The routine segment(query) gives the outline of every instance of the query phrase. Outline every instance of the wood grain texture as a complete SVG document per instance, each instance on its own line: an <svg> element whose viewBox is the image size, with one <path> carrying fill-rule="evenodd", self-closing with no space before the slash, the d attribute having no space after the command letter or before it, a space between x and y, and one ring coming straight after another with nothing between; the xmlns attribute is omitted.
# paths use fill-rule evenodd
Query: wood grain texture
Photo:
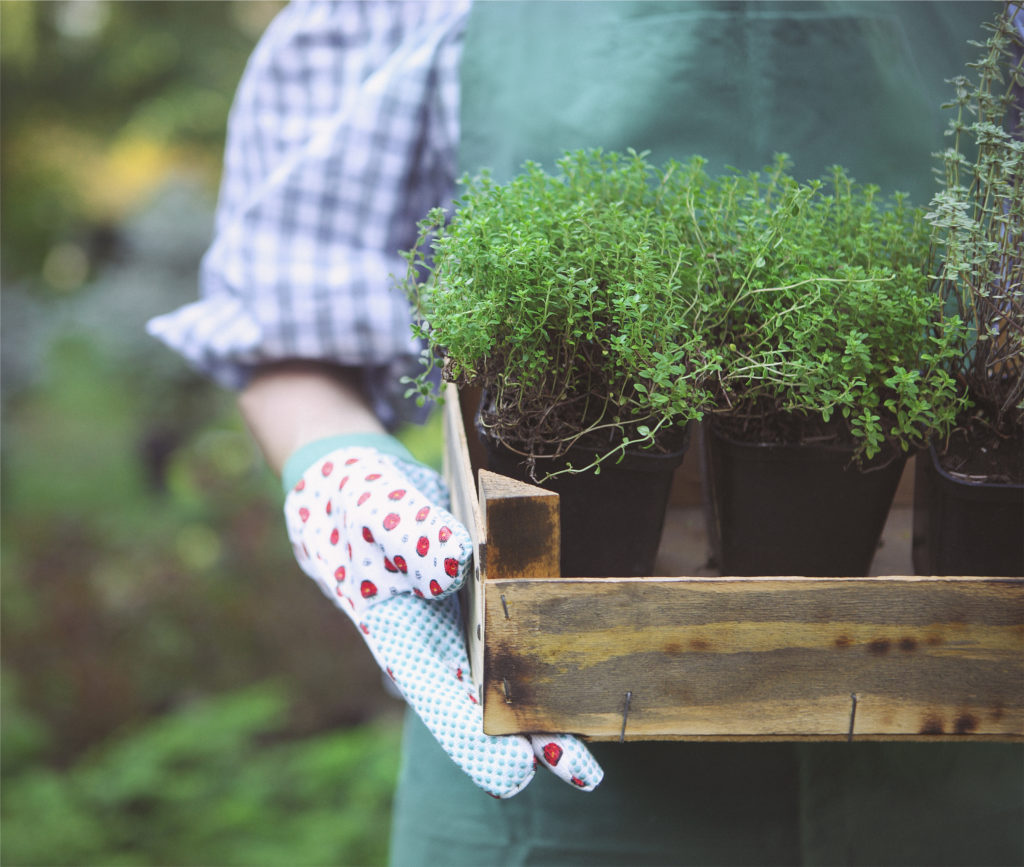
<svg viewBox="0 0 1024 867"><path fill-rule="evenodd" d="M558 497L474 467L458 393L449 387L445 409L445 474L452 491L452 511L469 529L475 545L475 576L462 593L472 671L483 703L485 731L492 734L538 731L570 731L595 739L795 740L852 738L879 740L971 739L1024 740L1024 579L889 576L874 578L558 578L557 513L551 510Z"/></svg>
<svg viewBox="0 0 1024 867"><path fill-rule="evenodd" d="M483 701L483 638L484 604L482 564L486 561L486 541L480 504L476 491L475 474L471 459L459 393L454 385L448 384L445 389L442 422L444 440L443 473L451 495L450 511L468 530L474 543L474 576L459 593L466 627L467 648L473 680L476 685L479 699Z"/></svg>
<svg viewBox="0 0 1024 867"><path fill-rule="evenodd" d="M725 578L499 580L485 584L485 731L493 734L523 731L570 731L601 739L620 738L627 692L630 696L625 739L738 737L748 739L788 737L848 738L852 717L854 738L920 739L946 735L1010 738L1024 735L1024 581L970 578L889 577L863 579Z"/></svg>
<svg viewBox="0 0 1024 867"><path fill-rule="evenodd" d="M558 494L482 469L478 473L479 500L484 536L487 541L487 556L482 568L487 579L534 577L538 575L554 577L560 576L560 544L559 498Z"/></svg>

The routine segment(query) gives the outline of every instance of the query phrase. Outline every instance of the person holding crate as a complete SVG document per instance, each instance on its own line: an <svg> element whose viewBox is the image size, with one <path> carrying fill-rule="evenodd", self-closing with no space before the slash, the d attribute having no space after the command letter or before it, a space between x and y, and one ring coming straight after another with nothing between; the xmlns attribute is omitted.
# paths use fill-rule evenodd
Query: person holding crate
<svg viewBox="0 0 1024 867"><path fill-rule="evenodd" d="M215 237L202 264L200 301L152 321L149 330L215 381L238 392L241 411L284 487L287 531L301 567L352 621L410 706L392 834L394 864L1020 863L1020 751L1008 769L1004 750L894 749L890 745L668 744L585 745L568 734L486 737L468 667L455 592L472 568L469 534L446 509L447 493L437 473L417 463L390 433L417 410L402 398L401 377L417 371L419 351L403 294L390 288L427 210L451 202L458 173L488 167L501 182L529 158L542 163L576 147L649 150L653 161L703 154L714 168L758 169L783 150L808 177L842 162L853 174L925 200L931 195L931 153L942 139L945 80L960 72L990 7L971 4L455 3L297 2L283 9L254 51L232 108ZM974 780L991 788L988 795L959 788Z"/></svg>

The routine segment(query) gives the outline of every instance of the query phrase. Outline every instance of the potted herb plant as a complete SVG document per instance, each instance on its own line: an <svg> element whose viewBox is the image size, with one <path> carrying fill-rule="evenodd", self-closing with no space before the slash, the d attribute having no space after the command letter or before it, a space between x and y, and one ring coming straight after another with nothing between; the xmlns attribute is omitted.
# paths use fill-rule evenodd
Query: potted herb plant
<svg viewBox="0 0 1024 867"><path fill-rule="evenodd" d="M418 320L417 333L427 341L426 368L413 387L421 399L435 394L430 368L440 363L445 381L483 389L476 426L489 449L491 468L559 492L563 541L562 568L564 575L650 575L660 535L671 479L685 452L688 422L700 417L709 396L706 382L717 370L717 357L703 342L704 297L697 291L692 264L696 249L683 221L674 218L666 196L668 177L639 154L587 150L564 154L553 174L530 162L507 184L496 184L487 173L462 179L463 190L451 214L434 209L422 223L418 248L407 255L411 268L405 286Z"/></svg>
<svg viewBox="0 0 1024 867"><path fill-rule="evenodd" d="M929 233L922 214L900 194L884 199L875 186L854 183L839 166L824 180L801 184L790 176L786 157L779 156L773 165L756 174L732 174L687 185L694 198L692 214L702 248L699 281L714 302L709 313L723 358L717 401L705 430L710 507L709 527L724 574L866 575L908 453L949 430L962 403L946 366L955 352L958 323L954 316L933 329L942 312L925 273Z"/></svg>
<svg viewBox="0 0 1024 867"><path fill-rule="evenodd" d="M944 169L944 188L933 198L927 218L934 230L933 263L938 294L947 308L956 311L969 327L950 367L966 403L950 436L936 439L919 461L916 480L913 555L917 573L1024 576L1024 256L1024 130L1020 116L1024 107L1024 9L1008 3L990 27L972 75L955 78L954 114L949 125L950 147L940 154Z"/></svg>

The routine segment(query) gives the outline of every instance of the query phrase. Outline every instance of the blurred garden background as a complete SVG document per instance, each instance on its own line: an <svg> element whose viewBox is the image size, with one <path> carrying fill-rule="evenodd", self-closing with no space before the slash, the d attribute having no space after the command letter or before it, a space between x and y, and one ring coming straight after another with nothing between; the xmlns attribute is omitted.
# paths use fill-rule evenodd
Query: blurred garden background
<svg viewBox="0 0 1024 867"><path fill-rule="evenodd" d="M360 865L384 861L399 734L400 705L387 694L360 638L293 563L284 533L278 487L250 442L229 395L201 379L143 331L146 319L195 299L197 264L210 237L229 104L251 48L282 4L273 0L174 2L1 0L0 7L2 302L2 716L1 862L7 867L28 865ZM438 460L437 425L407 432L409 445L425 460Z"/></svg>

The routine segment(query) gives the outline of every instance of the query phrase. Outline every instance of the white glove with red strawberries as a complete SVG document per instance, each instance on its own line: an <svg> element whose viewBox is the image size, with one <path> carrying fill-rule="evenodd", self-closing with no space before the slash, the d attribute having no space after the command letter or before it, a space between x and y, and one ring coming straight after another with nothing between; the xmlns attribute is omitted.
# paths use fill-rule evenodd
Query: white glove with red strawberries
<svg viewBox="0 0 1024 867"><path fill-rule="evenodd" d="M439 474L414 460L399 442L384 434L333 437L307 445L289 459L282 474L287 493L284 512L298 564L358 626L372 654L447 753L478 786L499 799L514 796L531 781L538 761L564 780L588 792L600 782L604 773L583 744L571 735L492 736L483 734L481 709L472 683L456 592L471 572L473 547L468 531L445 508L449 497Z"/></svg>

